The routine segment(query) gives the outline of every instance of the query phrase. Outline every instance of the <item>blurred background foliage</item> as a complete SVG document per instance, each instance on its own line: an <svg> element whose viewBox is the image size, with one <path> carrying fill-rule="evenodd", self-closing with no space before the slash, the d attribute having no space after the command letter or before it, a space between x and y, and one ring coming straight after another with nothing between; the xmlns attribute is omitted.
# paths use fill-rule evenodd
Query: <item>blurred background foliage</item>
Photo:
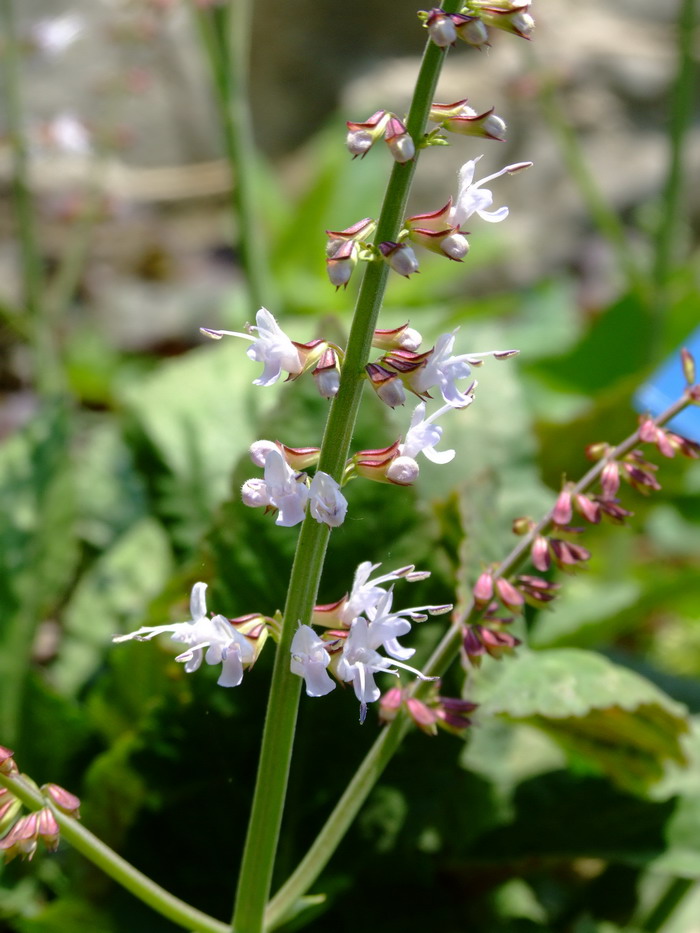
<svg viewBox="0 0 700 933"><path fill-rule="evenodd" d="M184 3L54 3L18 3L21 93L43 286L39 314L64 391L44 393L19 282L17 224L10 219L11 164L8 129L1 144L0 429L0 737L35 780L59 782L81 796L85 824L172 892L225 919L247 817L271 660L269 648L239 690L218 690L211 667L186 677L168 644L110 646L111 634L186 618L188 590L197 579L210 582L210 607L229 615L282 608L296 534L238 502L237 488L252 473L246 448L261 435L299 446L318 443L326 406L304 380L264 391L250 385L257 372L235 341L201 345L199 326L241 327L251 317L228 205L228 178L197 35ZM512 207L507 225L478 230L465 265L423 257L420 276L389 282L381 326L411 321L427 341L458 325L466 350L518 346L520 358L481 369L477 404L445 425L445 441L458 455L446 468L427 464L414 490L355 483L348 487L349 519L333 536L320 598L340 598L361 559L390 568L411 562L434 571L418 602L445 601L512 546L511 521L549 508L562 481L586 470L585 444L618 441L635 429L634 392L698 325L699 140L696 3L538 1L533 45L496 35L489 55L462 47L449 55L440 98L496 107L511 125L507 144L488 143L487 168L531 157L529 174L497 183L496 199ZM316 887L328 901L287 928L355 930L360 916L369 929L412 931L694 931L700 914L700 572L700 463L662 462L662 491L647 499L627 490L630 524L586 530L591 566L566 580L553 611L527 611L528 650L469 677L464 690L483 704L468 740L411 734ZM344 121L406 106L422 42L413 4L297 2L256 4L252 63L259 219L270 254L272 311L296 340L323 334L342 342L358 282L334 294L323 264L324 233L377 213L389 165L386 151L353 163L343 147ZM156 931L173 929L65 847L56 855L0 868L0 925L18 933ZM320 703L303 698L290 798L277 867L280 883L302 854L377 731L374 720L359 729L354 699L340 689ZM414 196L416 210L433 210L447 199L458 164L482 151L480 144L456 139L452 148L424 154ZM356 448L384 446L406 429L407 412L389 412L368 396L356 433ZM77 35L60 55L40 46L36 25L58 15L76 17ZM52 120L75 117L88 133L85 146L63 144ZM426 654L443 624L437 619L416 632ZM445 687L463 689L456 671Z"/></svg>

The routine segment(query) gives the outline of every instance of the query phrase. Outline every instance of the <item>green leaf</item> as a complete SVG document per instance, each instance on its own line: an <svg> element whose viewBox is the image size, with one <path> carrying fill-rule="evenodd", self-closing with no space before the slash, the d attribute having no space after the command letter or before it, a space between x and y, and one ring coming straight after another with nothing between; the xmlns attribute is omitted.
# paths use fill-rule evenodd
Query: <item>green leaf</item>
<svg viewBox="0 0 700 933"><path fill-rule="evenodd" d="M158 522L151 518L145 518L135 524L106 551L83 576L64 614L64 635L58 657L51 669L52 681L65 693L75 693L95 671L111 642L111 635L142 625L149 601L158 595L164 586L172 567L171 549L164 531Z"/></svg>
<svg viewBox="0 0 700 933"><path fill-rule="evenodd" d="M573 649L556 649L542 652L521 652L516 659L503 663L501 674L477 684L476 699L482 703L481 715L503 715L514 721L528 722L545 731L561 745L575 765L603 773L620 786L636 793L645 793L650 785L662 777L665 761L687 762L680 738L689 730L685 710L647 680L595 653Z"/></svg>
<svg viewBox="0 0 700 933"><path fill-rule="evenodd" d="M75 505L70 456L71 423L68 409L61 402L44 407L25 429L10 437L0 450L0 498L3 503L3 518L0 531L0 732L5 742L13 744L17 741L17 730L22 702L22 691L34 637L39 625L53 612L72 579L79 556L75 532Z"/></svg>

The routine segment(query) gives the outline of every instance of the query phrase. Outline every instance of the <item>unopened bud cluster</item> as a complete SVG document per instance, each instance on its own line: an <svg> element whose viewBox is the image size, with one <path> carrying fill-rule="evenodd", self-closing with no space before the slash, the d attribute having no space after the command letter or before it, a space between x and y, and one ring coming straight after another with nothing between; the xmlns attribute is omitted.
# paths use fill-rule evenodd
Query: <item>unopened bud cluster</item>
<svg viewBox="0 0 700 933"><path fill-rule="evenodd" d="M419 16L428 30L431 40L442 49L454 44L459 40L479 49L489 46L488 27L503 30L523 38L529 39L536 24L529 11L531 0L467 0L460 13L446 13L440 8L420 12Z"/></svg>
<svg viewBox="0 0 700 933"><path fill-rule="evenodd" d="M26 775L21 775L14 759L14 754L10 749L0 746L0 772L19 781L46 797L46 805L28 814L22 814L23 803L7 788L0 785L0 852L6 863L18 856L31 860L37 850L39 839L49 851L55 851L58 847L60 831L53 808L74 817L78 817L80 802L75 795L55 784L47 784L40 788Z"/></svg>
<svg viewBox="0 0 700 933"><path fill-rule="evenodd" d="M614 448L606 443L596 443L585 449L588 458L604 462L598 478L600 491L593 495L565 481L548 518L539 524L529 518L517 518L512 525L516 535L530 535L530 560L536 570L543 574L554 567L571 574L591 558L590 551L574 540L585 528L572 523L578 518L595 525L604 518L615 524L623 524L633 513L621 504L618 494L623 479L638 492L648 494L661 488L656 475L658 467L645 458L643 451L635 447L617 458ZM548 605L556 597L559 585L539 576L529 575L501 576L497 566L482 571L473 588L474 609L480 619L464 626L463 639L463 660L477 667L485 654L497 659L513 651L521 642L507 630L514 617L508 613L520 612L526 604L538 608ZM640 442L654 445L663 456L671 458L677 453L692 459L700 458L700 445L689 440L658 424L647 414L640 418L637 436ZM686 350L682 360L684 371L694 374L694 364ZM696 386L691 386L688 392L692 396Z"/></svg>

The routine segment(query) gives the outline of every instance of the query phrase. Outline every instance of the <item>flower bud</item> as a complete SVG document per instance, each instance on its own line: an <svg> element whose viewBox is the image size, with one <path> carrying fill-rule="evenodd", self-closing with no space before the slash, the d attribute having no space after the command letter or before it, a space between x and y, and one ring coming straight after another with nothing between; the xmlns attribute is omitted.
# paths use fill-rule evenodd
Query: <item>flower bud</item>
<svg viewBox="0 0 700 933"><path fill-rule="evenodd" d="M420 472L418 463L413 458L405 456L398 456L392 460L386 472L387 479L396 484L405 486L410 485L416 481Z"/></svg>
<svg viewBox="0 0 700 933"><path fill-rule="evenodd" d="M498 596L502 603L510 610L519 610L522 606L524 602L524 597L509 581L504 578L498 578L495 584Z"/></svg>
<svg viewBox="0 0 700 933"><path fill-rule="evenodd" d="M426 24L430 38L435 44L441 48L445 48L455 43L457 38L457 33L454 24L450 15L435 7L428 15Z"/></svg>
<svg viewBox="0 0 700 933"><path fill-rule="evenodd" d="M388 330L384 330L378 329L374 331L372 342L372 346L376 348L390 351L396 349L403 349L415 352L419 347L422 340L421 334L415 329L410 327L408 322L396 328Z"/></svg>
<svg viewBox="0 0 700 933"><path fill-rule="evenodd" d="M406 396L404 387L400 379L396 374L389 371L379 364L371 363L366 365L365 369L372 387L382 402L392 408L404 405Z"/></svg>
<svg viewBox="0 0 700 933"><path fill-rule="evenodd" d="M385 133L385 140L395 161L402 164L411 161L415 155L415 145L404 123L397 118L392 116L389 121Z"/></svg>
<svg viewBox="0 0 700 933"><path fill-rule="evenodd" d="M0 746L0 773L7 774L11 774L17 769L14 761L14 752L8 748Z"/></svg>
<svg viewBox="0 0 700 933"><path fill-rule="evenodd" d="M328 256L326 260L327 272L330 281L337 289L341 287L346 287L351 277L358 260L358 248L356 243L352 241L341 242L335 249L332 256Z"/></svg>
<svg viewBox="0 0 700 933"><path fill-rule="evenodd" d="M266 482L262 479L258 478L250 478L242 485L241 492L241 496L243 504L253 508L270 506L271 503Z"/></svg>
<svg viewBox="0 0 700 933"><path fill-rule="evenodd" d="M473 593L475 604L478 608L482 608L489 604L493 598L494 592L493 577L491 571L484 571L477 580L473 588Z"/></svg>
<svg viewBox="0 0 700 933"><path fill-rule="evenodd" d="M266 458L271 450L280 450L279 445L272 441L263 439L253 442L249 449L249 453L252 463L260 468L264 468Z"/></svg>
<svg viewBox="0 0 700 933"><path fill-rule="evenodd" d="M572 499L570 490L566 488L561 491L558 497L552 512L552 521L557 525L563 526L569 524L572 518Z"/></svg>
<svg viewBox="0 0 700 933"><path fill-rule="evenodd" d="M459 16L459 23L454 17L455 27L459 39L474 47L479 48L487 47L489 45L488 36L488 32L485 26L478 17L468 16Z"/></svg>
<svg viewBox="0 0 700 933"><path fill-rule="evenodd" d="M364 157L372 146L382 135L389 119L389 114L383 110L379 110L366 121L362 123L347 122L348 132L346 139L346 146L354 158L358 156Z"/></svg>
<svg viewBox="0 0 700 933"><path fill-rule="evenodd" d="M332 347L327 347L321 356L312 374L315 380L318 391L322 398L331 399L335 397L338 391L340 378L339 364L336 351Z"/></svg>
<svg viewBox="0 0 700 933"><path fill-rule="evenodd" d="M414 251L408 244L388 241L379 244L379 248L388 264L394 271L403 276L408 278L412 274L417 273L419 269L418 261Z"/></svg>
<svg viewBox="0 0 700 933"><path fill-rule="evenodd" d="M42 786L41 790L54 804L61 812L76 818L79 818L80 799L75 795L60 786L53 783L49 783Z"/></svg>
<svg viewBox="0 0 700 933"><path fill-rule="evenodd" d="M49 851L57 851L59 840L59 826L53 813L47 806L38 811L38 817L37 824L38 834Z"/></svg>
<svg viewBox="0 0 700 933"><path fill-rule="evenodd" d="M483 137L501 141L505 139L506 122L493 112L493 108L481 114L469 106L466 99L450 104L432 103L429 115L431 121L439 124L445 129L456 134Z"/></svg>

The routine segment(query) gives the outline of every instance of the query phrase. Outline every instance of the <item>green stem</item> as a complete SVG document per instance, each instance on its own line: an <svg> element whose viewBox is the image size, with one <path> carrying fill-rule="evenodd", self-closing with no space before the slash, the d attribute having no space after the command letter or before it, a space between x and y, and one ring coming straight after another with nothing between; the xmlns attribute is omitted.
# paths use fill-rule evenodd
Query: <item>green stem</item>
<svg viewBox="0 0 700 933"><path fill-rule="evenodd" d="M233 922L235 933L260 933L263 928L265 904L268 899L287 786L301 682L289 669L289 649L298 623L308 623L315 602L330 531L307 515L301 530L291 576L280 642L277 649L254 798L239 880ZM387 278L387 266L380 261L367 264L356 304L338 394L331 406L322 444L319 467L340 482L348 454L364 383L363 372L367 361ZM414 161L407 164L394 164L377 227L376 242L396 239L402 223L415 166ZM416 141L422 138L441 65L445 56L444 51L428 42L421 66L406 127Z"/></svg>
<svg viewBox="0 0 700 933"><path fill-rule="evenodd" d="M20 82L20 55L13 0L0 0L0 24L3 36L3 47L1 56L7 126L13 162L12 189L20 249L22 300L29 325L34 354L35 377L38 390L43 395L53 395L61 386L60 371L51 328L41 316L42 272L36 230L34 207L30 189L28 160Z"/></svg>
<svg viewBox="0 0 700 933"><path fill-rule="evenodd" d="M156 911L184 929L197 931L197 933L230 933L230 926L211 917L190 906L162 888L127 862L91 833L74 818L60 812L52 803L20 776L10 776L0 773L0 785L6 788L28 808L35 811L49 805L60 827L62 838L71 845L114 880Z"/></svg>
<svg viewBox="0 0 700 933"><path fill-rule="evenodd" d="M280 925L295 911L295 907L320 875L407 732L411 723L403 712L389 725L385 727L367 754L326 822L308 851L292 874L269 902L265 915L265 930L271 930ZM441 677L458 655L463 637L464 626L475 622L484 613L473 604L464 609L441 639L422 670L429 677ZM494 572L494 577L506 576L527 560L535 535L545 533L552 524L551 510L516 546ZM601 474L606 463L624 456L640 442L638 429L592 467L573 488L572 494L584 492L591 487ZM687 392L654 421L658 425L663 425L693 402ZM412 695L419 696L430 687L426 682L417 682L411 689Z"/></svg>
<svg viewBox="0 0 700 933"><path fill-rule="evenodd" d="M688 893L694 890L698 883L695 879L673 878L664 889L660 898L638 927L646 933L657 933L664 928L668 920Z"/></svg>
<svg viewBox="0 0 700 933"><path fill-rule="evenodd" d="M558 140L564 161L579 190L589 212L600 233L607 239L615 253L620 267L626 274L628 289L644 294L645 281L630 250L624 227L614 210L609 206L585 160L581 145L558 97L554 81L537 62L533 50L528 47L529 59L533 71L539 74L540 86L540 103L546 119Z"/></svg>
<svg viewBox="0 0 700 933"><path fill-rule="evenodd" d="M252 16L251 0L232 0L228 6L211 10L195 9L212 81L226 156L231 172L230 202L232 221L237 234L242 263L247 279L249 303L252 309L271 304L272 289L255 180L258 154L255 147L248 89L249 52Z"/></svg>
<svg viewBox="0 0 700 933"><path fill-rule="evenodd" d="M694 28L697 16L696 9L696 0L683 0L679 9L678 28L678 72L672 96L669 129L669 166L656 241L656 253L653 274L654 296L654 343L659 344L661 325L665 316L669 281L678 239L680 223L686 208L682 201L684 183L683 160L684 143L691 120L696 90L695 75L697 67L693 52Z"/></svg>

